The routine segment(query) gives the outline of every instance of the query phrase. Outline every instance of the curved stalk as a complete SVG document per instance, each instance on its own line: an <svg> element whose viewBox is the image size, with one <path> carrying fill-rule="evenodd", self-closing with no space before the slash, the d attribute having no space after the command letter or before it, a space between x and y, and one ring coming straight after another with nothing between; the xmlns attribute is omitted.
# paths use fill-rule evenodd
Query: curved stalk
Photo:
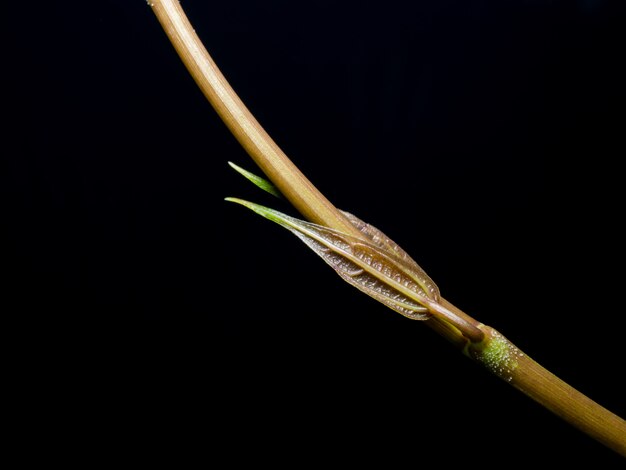
<svg viewBox="0 0 626 470"><path fill-rule="evenodd" d="M194 30L178 1L155 1L149 2L167 35L197 84L223 121L238 141L270 180L299 212L308 220L318 224L336 228L346 233L360 235L350 223L311 183L290 160L257 121L231 87L214 62Z"/></svg>
<svg viewBox="0 0 626 470"><path fill-rule="evenodd" d="M199 87L232 133L269 179L306 219L317 224L357 237L363 236L338 209L334 207L297 168L264 130L236 94L223 76L198 37L177 0L149 0L148 4L152 7L166 34ZM483 325L446 300L442 299L431 308L447 310L463 320L474 333L463 331L449 323L433 317L425 323L470 357L572 425L621 455L626 457L626 421L600 405L566 383L528 357L493 328ZM483 333L478 335L474 332L478 329Z"/></svg>

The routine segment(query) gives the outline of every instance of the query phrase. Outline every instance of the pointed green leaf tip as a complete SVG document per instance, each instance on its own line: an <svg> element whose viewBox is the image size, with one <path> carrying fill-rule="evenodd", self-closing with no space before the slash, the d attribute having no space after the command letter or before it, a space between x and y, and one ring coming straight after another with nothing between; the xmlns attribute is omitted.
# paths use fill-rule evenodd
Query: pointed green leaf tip
<svg viewBox="0 0 626 470"><path fill-rule="evenodd" d="M234 202L244 206L260 215L281 225L285 226L283 221L291 217L289 217L279 212L261 205L257 204L238 198L230 197L226 197L225 200L230 202Z"/></svg>
<svg viewBox="0 0 626 470"><path fill-rule="evenodd" d="M231 167L250 181L263 190L275 196L275 197L282 198L282 195L276 187L271 183L267 180L252 173L246 170L231 162L227 162Z"/></svg>
<svg viewBox="0 0 626 470"><path fill-rule="evenodd" d="M430 318L434 306L440 299L438 288L426 274L408 255L376 228L347 213L348 218L363 234L365 238L358 238L329 228L291 217L278 211L241 199L229 197L225 200L240 204L288 229L299 238L334 269L345 281L399 313L411 319L424 320Z"/></svg>

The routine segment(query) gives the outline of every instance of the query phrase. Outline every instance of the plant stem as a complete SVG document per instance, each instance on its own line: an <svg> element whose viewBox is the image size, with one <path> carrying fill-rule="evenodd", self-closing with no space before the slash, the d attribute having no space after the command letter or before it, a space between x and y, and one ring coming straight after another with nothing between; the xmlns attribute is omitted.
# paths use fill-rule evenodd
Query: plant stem
<svg viewBox="0 0 626 470"><path fill-rule="evenodd" d="M626 456L626 421L589 398L546 369L520 350L496 330L485 325L480 326L486 333L484 346L470 345L466 351L469 356L481 363L495 374L569 423L623 456Z"/></svg>
<svg viewBox="0 0 626 470"><path fill-rule="evenodd" d="M169 39L197 84L232 133L269 179L304 217L310 221L358 237L363 236L341 212L336 209L295 166L261 126L233 90L210 56L188 20L178 0L148 0ZM453 312L466 322L472 332L463 331L445 322L432 318L425 323L470 357L572 425L621 455L626 457L626 421L595 402L535 362L493 328L483 325L446 300L441 298L440 306Z"/></svg>
<svg viewBox="0 0 626 470"><path fill-rule="evenodd" d="M162 26L190 73L215 110L239 142L269 179L301 214L307 219L315 223L337 229L355 236L360 236L360 232L321 194L290 160L257 121L231 87L214 62L194 30L178 1L155 1L148 2L153 9Z"/></svg>

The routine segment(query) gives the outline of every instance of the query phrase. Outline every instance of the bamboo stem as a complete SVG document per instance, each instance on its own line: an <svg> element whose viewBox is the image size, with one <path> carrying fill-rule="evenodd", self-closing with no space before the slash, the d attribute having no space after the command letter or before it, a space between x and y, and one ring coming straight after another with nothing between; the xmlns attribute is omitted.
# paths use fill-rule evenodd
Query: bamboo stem
<svg viewBox="0 0 626 470"><path fill-rule="evenodd" d="M513 378L513 385L539 403L577 428L583 430L590 436L620 454L626 457L626 421L595 402L544 368L529 357L525 355L520 361Z"/></svg>
<svg viewBox="0 0 626 470"><path fill-rule="evenodd" d="M169 0L165 1L155 0L149 3L170 40L187 68L203 93L238 141L270 180L299 212L307 219L318 224L335 228L345 233L360 237L360 233L316 188L291 161L256 120L226 80L197 35L178 1Z"/></svg>
<svg viewBox="0 0 626 470"><path fill-rule="evenodd" d="M289 159L256 120L225 79L201 42L177 0L148 0L165 32L192 76L208 100L232 133L269 179L301 214L310 221L360 238L362 234L326 199ZM445 299L441 299L440 306L453 312L469 325L474 333L468 335L452 325L434 318L424 322L430 327L472 358L569 423L620 454L626 457L626 421L604 408L551 373L523 353L493 328L481 324ZM477 328L483 331L484 335L474 334Z"/></svg>
<svg viewBox="0 0 626 470"><path fill-rule="evenodd" d="M549 371L525 354L501 334L491 327L480 325L486 334L485 347L470 345L468 355L482 364L498 376L575 427L583 431L593 438L626 457L626 421L595 402Z"/></svg>

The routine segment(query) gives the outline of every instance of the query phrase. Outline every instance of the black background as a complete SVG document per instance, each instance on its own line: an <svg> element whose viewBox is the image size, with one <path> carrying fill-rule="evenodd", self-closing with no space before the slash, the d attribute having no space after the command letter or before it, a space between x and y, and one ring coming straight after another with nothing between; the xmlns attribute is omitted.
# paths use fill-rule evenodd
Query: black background
<svg viewBox="0 0 626 470"><path fill-rule="evenodd" d="M16 340L4 358L21 376L9 382L23 400L9 403L20 417L14 435L31 443L26 458L114 460L121 450L136 450L134 458L200 459L202 464L249 461L270 464L410 464L572 464L591 460L602 469L623 464L623 460L462 356L422 323L409 321L348 286L290 233L223 198L236 195L297 215L293 209L252 186L228 167L228 160L259 172L199 91L144 1L103 0L96 2L15 2L4 10L3 152L0 160L2 304L6 340ZM332 202L377 226L408 251L438 284L444 297L479 320L498 329L533 358L607 408L626 416L623 379L623 183L625 75L622 69L626 11L621 1L461 1L315 2L230 0L226 2L187 0L182 3L198 34L230 83L276 142Z"/></svg>

